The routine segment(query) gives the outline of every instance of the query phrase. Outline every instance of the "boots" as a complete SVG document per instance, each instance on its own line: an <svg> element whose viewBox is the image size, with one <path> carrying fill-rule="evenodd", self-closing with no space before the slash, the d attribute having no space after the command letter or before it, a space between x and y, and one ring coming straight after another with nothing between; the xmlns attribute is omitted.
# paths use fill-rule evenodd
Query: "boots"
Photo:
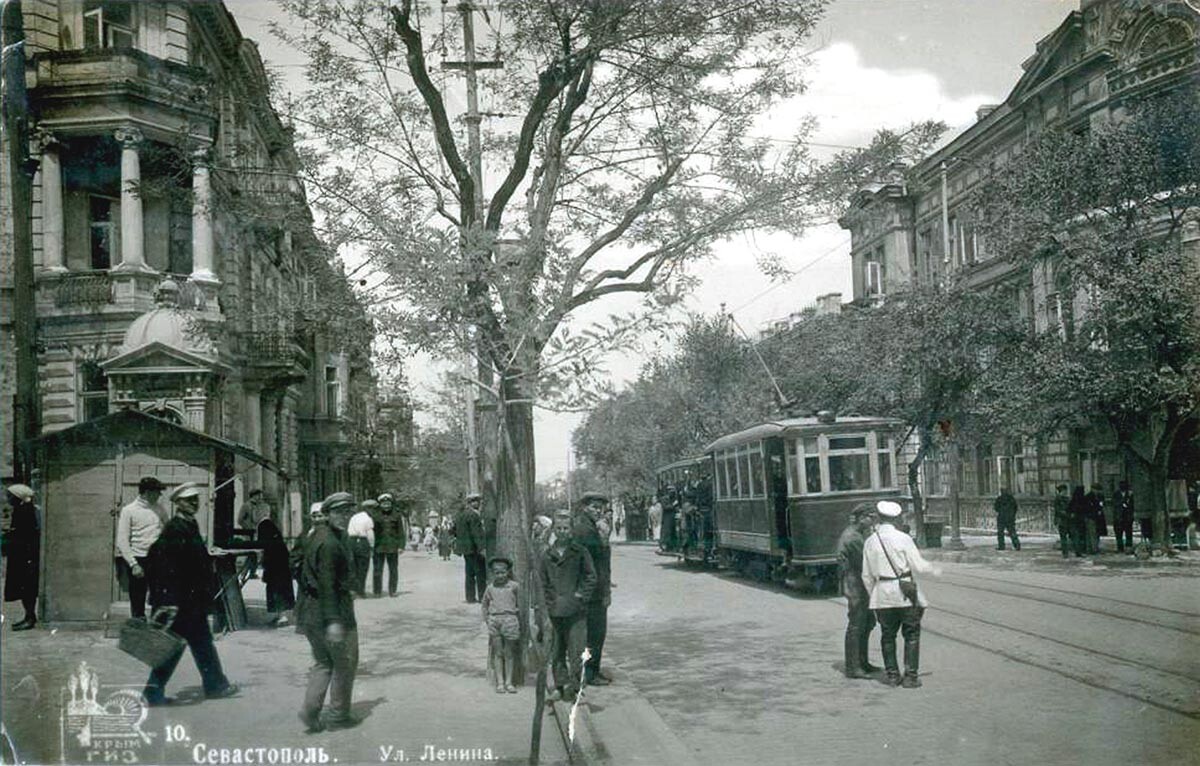
<svg viewBox="0 0 1200 766"><path fill-rule="evenodd" d="M854 679L861 679L869 677L864 671L865 659L862 655L862 648L852 624L847 629L844 639L844 673L847 678Z"/></svg>
<svg viewBox="0 0 1200 766"><path fill-rule="evenodd" d="M919 636L905 637L904 652L904 661L905 669L902 685L906 688L919 688L921 684L919 677Z"/></svg>

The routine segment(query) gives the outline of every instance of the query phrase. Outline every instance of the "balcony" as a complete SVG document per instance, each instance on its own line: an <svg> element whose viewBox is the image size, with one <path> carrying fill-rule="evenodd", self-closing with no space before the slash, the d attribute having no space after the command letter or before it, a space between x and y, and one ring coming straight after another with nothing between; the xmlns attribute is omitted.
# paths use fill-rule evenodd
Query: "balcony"
<svg viewBox="0 0 1200 766"><path fill-rule="evenodd" d="M59 278L52 289L53 301L56 308L69 310L81 308L90 311L94 311L103 306L114 302L113 283L107 271L95 271L91 272L69 273Z"/></svg>
<svg viewBox="0 0 1200 766"><path fill-rule="evenodd" d="M294 340L291 334L278 330L248 331L240 333L238 347L245 360L247 377L267 386L284 386L304 381L308 376L308 355Z"/></svg>

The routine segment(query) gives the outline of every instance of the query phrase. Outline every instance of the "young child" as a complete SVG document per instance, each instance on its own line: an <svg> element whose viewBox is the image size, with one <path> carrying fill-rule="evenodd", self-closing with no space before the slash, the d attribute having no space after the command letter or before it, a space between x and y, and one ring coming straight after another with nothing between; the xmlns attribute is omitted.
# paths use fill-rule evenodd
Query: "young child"
<svg viewBox="0 0 1200 766"><path fill-rule="evenodd" d="M516 659L519 648L520 627L518 617L518 584L511 579L512 561L506 558L497 557L488 562L492 580L486 589L481 603L484 620L489 634L489 663L496 675L496 693L517 693L515 682Z"/></svg>

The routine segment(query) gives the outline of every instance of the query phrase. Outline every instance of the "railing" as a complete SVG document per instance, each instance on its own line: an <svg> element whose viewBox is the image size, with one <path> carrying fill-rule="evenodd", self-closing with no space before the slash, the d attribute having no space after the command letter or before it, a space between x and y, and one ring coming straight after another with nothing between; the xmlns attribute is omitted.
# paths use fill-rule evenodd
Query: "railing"
<svg viewBox="0 0 1200 766"><path fill-rule="evenodd" d="M99 306L113 302L113 288L111 279L107 273L65 274L59 279L54 292L55 305L60 308L83 306Z"/></svg>
<svg viewBox="0 0 1200 766"><path fill-rule="evenodd" d="M242 332L241 337L241 348L251 364L292 364L297 356L297 349L289 333L273 330Z"/></svg>

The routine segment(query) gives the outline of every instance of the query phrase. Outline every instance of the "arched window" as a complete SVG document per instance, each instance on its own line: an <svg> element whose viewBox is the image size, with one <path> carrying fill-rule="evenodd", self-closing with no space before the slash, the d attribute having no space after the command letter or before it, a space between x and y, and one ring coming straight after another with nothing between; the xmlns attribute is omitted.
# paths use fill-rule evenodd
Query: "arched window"
<svg viewBox="0 0 1200 766"><path fill-rule="evenodd" d="M77 393L79 422L86 422L108 414L108 390L106 376L99 364L93 361L83 361L78 364L78 386Z"/></svg>
<svg viewBox="0 0 1200 766"><path fill-rule="evenodd" d="M1192 30L1189 24L1179 19L1168 19L1150 28L1142 37L1137 46L1135 57L1139 61L1149 58L1163 51L1182 45L1191 41L1193 37Z"/></svg>

